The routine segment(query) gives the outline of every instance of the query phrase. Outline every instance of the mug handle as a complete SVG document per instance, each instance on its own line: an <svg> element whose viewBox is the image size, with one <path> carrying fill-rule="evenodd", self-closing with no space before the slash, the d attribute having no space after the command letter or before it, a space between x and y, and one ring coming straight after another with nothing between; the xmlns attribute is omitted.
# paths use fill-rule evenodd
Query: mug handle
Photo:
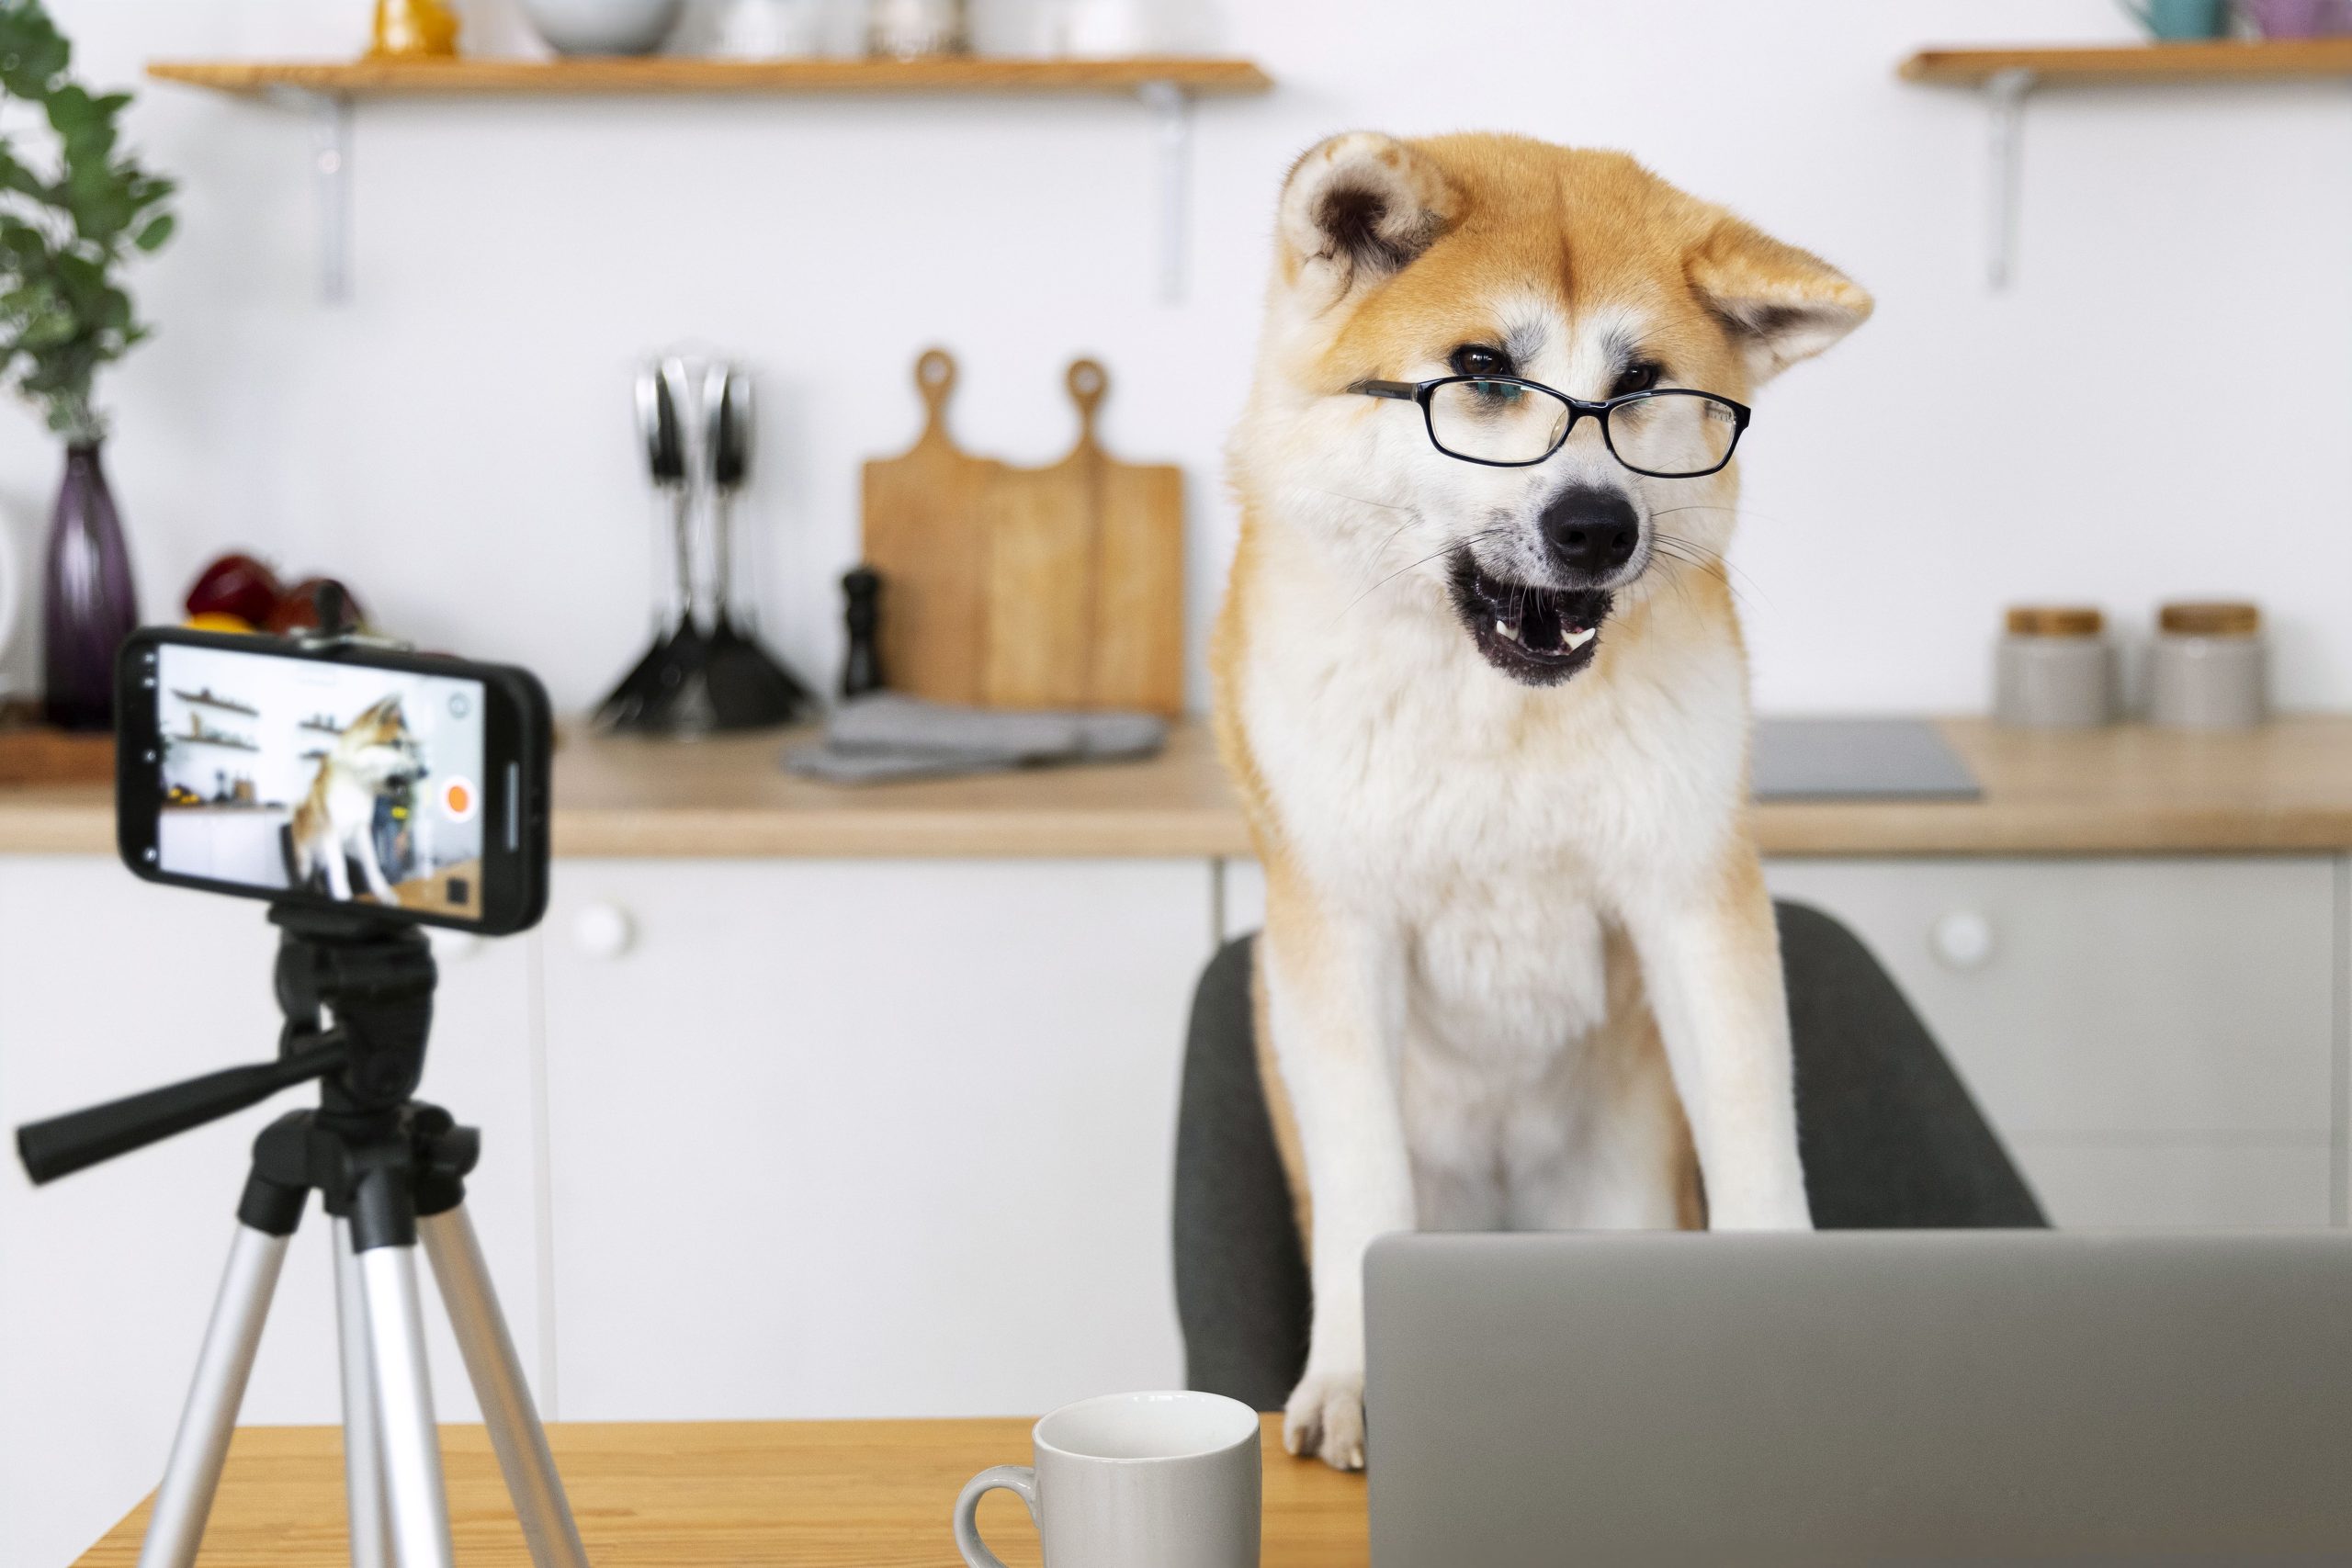
<svg viewBox="0 0 2352 1568"><path fill-rule="evenodd" d="M977 1507L983 1494L1000 1487L1020 1495L1035 1521L1038 1513L1035 1470L1030 1466L999 1465L981 1472L966 1485L956 1502L954 1517L954 1529L956 1544L969 1568L1006 1568L1002 1562L983 1543L977 1526Z"/></svg>

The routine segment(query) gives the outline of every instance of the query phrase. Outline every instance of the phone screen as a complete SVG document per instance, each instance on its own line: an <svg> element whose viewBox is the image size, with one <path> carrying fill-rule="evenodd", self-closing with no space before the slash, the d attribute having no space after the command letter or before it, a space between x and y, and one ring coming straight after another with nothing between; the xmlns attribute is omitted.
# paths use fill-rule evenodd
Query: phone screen
<svg viewBox="0 0 2352 1568"><path fill-rule="evenodd" d="M262 893L297 892L471 920L483 917L485 689L478 680L165 641L159 645L153 709L160 791L153 862L162 873L240 885Z"/></svg>

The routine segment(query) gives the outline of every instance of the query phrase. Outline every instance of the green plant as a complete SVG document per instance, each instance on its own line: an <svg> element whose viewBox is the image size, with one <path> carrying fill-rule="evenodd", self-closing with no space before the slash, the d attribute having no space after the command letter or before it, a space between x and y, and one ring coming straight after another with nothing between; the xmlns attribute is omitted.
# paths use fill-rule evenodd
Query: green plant
<svg viewBox="0 0 2352 1568"><path fill-rule="evenodd" d="M49 426L73 442L95 441L105 428L91 394L95 373L148 335L118 278L130 251L154 253L169 239L175 220L163 207L175 186L118 151L117 118L131 98L124 93L94 96L70 78L71 47L39 0L0 0L0 95L40 107L55 140L55 153L36 163L22 156L18 141L0 134L0 378L44 412Z"/></svg>

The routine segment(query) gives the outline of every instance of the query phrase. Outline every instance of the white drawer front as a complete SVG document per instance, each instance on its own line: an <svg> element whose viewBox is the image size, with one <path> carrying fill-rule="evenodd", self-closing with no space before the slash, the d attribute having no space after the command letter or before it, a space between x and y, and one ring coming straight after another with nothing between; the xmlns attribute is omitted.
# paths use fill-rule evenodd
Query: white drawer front
<svg viewBox="0 0 2352 1568"><path fill-rule="evenodd" d="M1775 895L1815 904L1853 927L1893 974L1999 1127L2011 1136L2237 1134L2327 1136L2333 1123L2334 863L2311 858L2266 860L1777 862L1768 869Z"/></svg>

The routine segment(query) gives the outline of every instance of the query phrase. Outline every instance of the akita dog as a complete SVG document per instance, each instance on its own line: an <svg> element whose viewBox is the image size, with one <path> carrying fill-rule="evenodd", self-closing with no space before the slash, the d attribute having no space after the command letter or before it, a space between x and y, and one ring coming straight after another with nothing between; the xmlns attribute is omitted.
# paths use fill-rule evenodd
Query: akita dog
<svg viewBox="0 0 2352 1568"><path fill-rule="evenodd" d="M1829 265L1667 184L1625 156L1487 134L1407 141L1356 132L1312 149L1285 182L1253 394L1229 450L1244 522L1213 652L1219 746L1243 796L1269 886L1258 998L1260 1056L1311 1258L1314 1314L1306 1373L1287 1404L1287 1444L1347 1469L1363 1461L1362 1254L1373 1236L1402 1228L1808 1227L1794 1121L1788 1021L1772 909L1744 821L1749 721L1745 650L1721 561L1736 513L1735 450L1755 386L1839 339L1871 313L1870 296Z"/></svg>
<svg viewBox="0 0 2352 1568"><path fill-rule="evenodd" d="M422 750L406 726L400 698L390 695L366 709L341 731L320 762L311 786L294 812L288 835L295 886L305 886L322 870L334 898L347 901L354 897L345 859L357 863L367 890L379 904L395 905L398 899L380 865L373 840L377 801L424 774Z"/></svg>

